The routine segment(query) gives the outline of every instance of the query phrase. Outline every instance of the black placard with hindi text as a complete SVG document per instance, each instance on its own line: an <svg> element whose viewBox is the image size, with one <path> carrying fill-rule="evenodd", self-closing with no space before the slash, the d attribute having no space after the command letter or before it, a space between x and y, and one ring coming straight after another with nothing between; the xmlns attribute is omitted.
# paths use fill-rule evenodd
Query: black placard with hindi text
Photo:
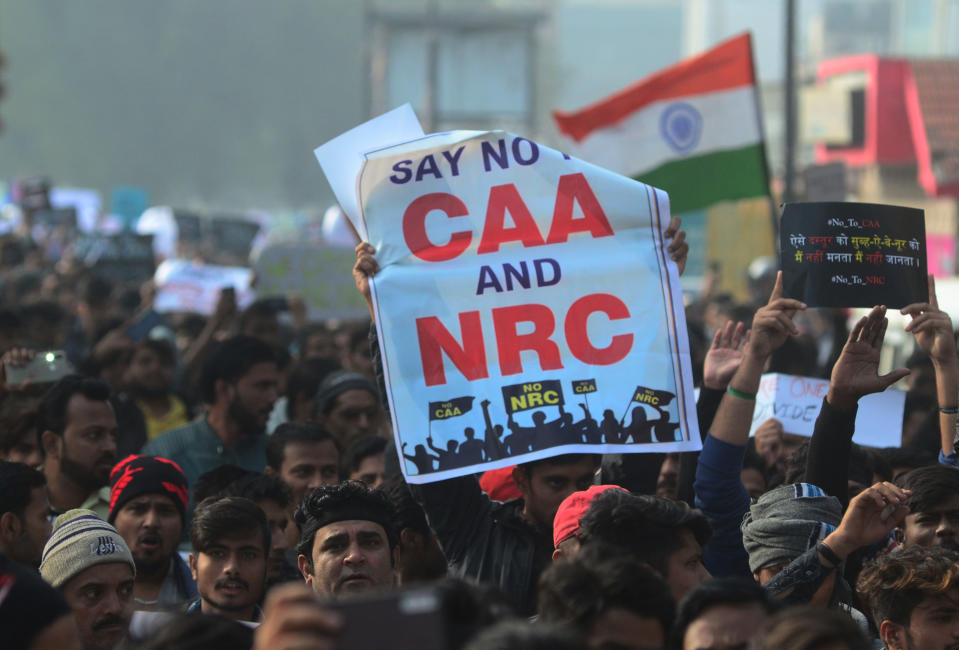
<svg viewBox="0 0 959 650"><path fill-rule="evenodd" d="M832 308L885 306L897 309L909 304L928 301L924 215L922 210L899 206L859 203L826 202L822 203L790 203L783 206L780 234L780 253L785 297L799 299L811 307L828 307Z"/></svg>

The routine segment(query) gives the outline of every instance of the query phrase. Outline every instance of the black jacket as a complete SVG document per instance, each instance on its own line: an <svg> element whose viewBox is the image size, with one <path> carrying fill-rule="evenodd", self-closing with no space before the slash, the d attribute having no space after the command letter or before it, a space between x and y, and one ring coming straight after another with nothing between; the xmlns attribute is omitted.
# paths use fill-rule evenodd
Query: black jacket
<svg viewBox="0 0 959 650"><path fill-rule="evenodd" d="M411 485L414 494L423 507L448 559L452 574L484 583L497 585L501 589L522 615L533 615L536 610L536 594L539 575L550 564L553 549L551 532L537 527L522 517L523 500L516 499L503 503L491 500L482 490L474 477L468 476L422 485Z"/></svg>

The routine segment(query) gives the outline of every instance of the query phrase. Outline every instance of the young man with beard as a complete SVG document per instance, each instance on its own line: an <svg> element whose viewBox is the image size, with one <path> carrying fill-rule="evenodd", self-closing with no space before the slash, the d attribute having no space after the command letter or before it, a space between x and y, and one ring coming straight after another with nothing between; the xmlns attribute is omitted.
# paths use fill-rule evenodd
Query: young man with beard
<svg viewBox="0 0 959 650"><path fill-rule="evenodd" d="M109 650L116 647L126 635L133 612L133 594L135 575L135 566L131 553L116 530L89 510L75 509L60 515L54 523L53 533L44 548L40 569L40 576L63 594L72 611L84 650Z"/></svg>
<svg viewBox="0 0 959 650"><path fill-rule="evenodd" d="M49 504L46 491L46 480L40 472L23 464L4 461L0 461L0 553L20 564L36 569L40 563L43 547L51 533L51 525L48 518Z"/></svg>
<svg viewBox="0 0 959 650"><path fill-rule="evenodd" d="M38 411L38 428L45 455L44 467L51 510L55 515L76 508L91 509L104 520L109 514L109 475L116 461L118 427L113 407L110 402L110 390L107 384L97 379L75 375L69 375L56 382L43 396Z"/></svg>
<svg viewBox="0 0 959 650"><path fill-rule="evenodd" d="M112 488L108 523L115 526L131 551L137 571L134 593L136 610L155 610L172 608L194 599L198 593L187 564L176 551L183 527L187 500L187 481L181 469L174 463L166 459L141 456L129 456L115 466L111 475Z"/></svg>
<svg viewBox="0 0 959 650"><path fill-rule="evenodd" d="M864 567L858 579L857 592L869 612L883 642L888 650L953 650L959 647L959 554L953 549L936 546L925 547L913 546L882 557Z"/></svg>
<svg viewBox="0 0 959 650"><path fill-rule="evenodd" d="M200 383L200 390L206 411L204 415L188 425L166 432L147 444L143 451L144 455L157 456L173 460L181 467L191 485L205 472L225 464L233 464L252 471L262 472L265 466L266 444L265 427L277 397L279 374L274 353L266 343L248 336L236 336L221 343L215 348L204 366Z"/></svg>
<svg viewBox="0 0 959 650"><path fill-rule="evenodd" d="M266 516L254 502L240 497L210 498L199 503L189 530L193 551L189 557L190 567L199 592L199 598L190 605L187 611L218 615L241 621L258 621L262 614L258 605L264 594L268 564L270 532Z"/></svg>
<svg viewBox="0 0 959 650"><path fill-rule="evenodd" d="M171 345L164 340L146 339L135 345L124 375L124 384L142 413L146 427L147 440L152 440L164 432L186 425L189 421L189 414L186 406L181 399L172 393L175 354Z"/></svg>

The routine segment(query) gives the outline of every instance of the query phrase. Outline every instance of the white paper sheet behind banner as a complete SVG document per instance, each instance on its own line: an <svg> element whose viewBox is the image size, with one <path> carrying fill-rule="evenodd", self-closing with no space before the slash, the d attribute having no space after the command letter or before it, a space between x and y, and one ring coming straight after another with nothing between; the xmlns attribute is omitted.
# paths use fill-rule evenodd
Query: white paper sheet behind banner
<svg viewBox="0 0 959 650"><path fill-rule="evenodd" d="M757 395L750 435L754 435L757 428L770 417L781 421L786 433L807 437L811 436L824 399L828 391L829 382L825 380L773 373L763 375ZM888 389L881 393L868 395L860 400L855 426L854 442L860 445L882 448L900 446L905 397L905 391Z"/></svg>
<svg viewBox="0 0 959 650"><path fill-rule="evenodd" d="M359 173L365 160L364 154L372 150L422 137L424 132L410 104L406 104L368 121L340 135L315 149L314 153L345 215L360 235L364 234L359 219L359 209L356 186Z"/></svg>
<svg viewBox="0 0 959 650"><path fill-rule="evenodd" d="M662 234L670 219L666 194L506 132L460 132L433 135L369 154L359 184L363 218L381 270L371 282L396 444L408 482L424 483L566 453L612 453L686 451L700 448L681 291L675 264L668 259Z"/></svg>

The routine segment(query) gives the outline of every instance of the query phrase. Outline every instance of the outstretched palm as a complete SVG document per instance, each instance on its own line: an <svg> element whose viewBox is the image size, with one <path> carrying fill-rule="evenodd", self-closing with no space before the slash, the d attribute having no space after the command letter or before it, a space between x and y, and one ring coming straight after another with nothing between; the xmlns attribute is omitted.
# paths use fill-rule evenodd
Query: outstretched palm
<svg viewBox="0 0 959 650"><path fill-rule="evenodd" d="M722 389L726 387L740 365L744 355L744 347L747 337L743 323L734 323L730 320L723 329L717 331L704 361L704 383L708 388Z"/></svg>
<svg viewBox="0 0 959 650"><path fill-rule="evenodd" d="M907 370L898 370L885 375L878 375L880 354L887 325L885 315L886 307L877 306L856 324L849 336L840 356L833 369L830 384L830 391L834 396L855 401L867 394L881 392L907 374Z"/></svg>

